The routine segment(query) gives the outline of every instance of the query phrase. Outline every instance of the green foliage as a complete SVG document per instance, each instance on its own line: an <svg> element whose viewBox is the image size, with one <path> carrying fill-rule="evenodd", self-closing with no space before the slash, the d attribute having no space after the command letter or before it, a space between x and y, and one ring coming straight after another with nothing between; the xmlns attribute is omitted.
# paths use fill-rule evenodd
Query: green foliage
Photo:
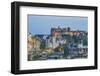
<svg viewBox="0 0 100 76"><path fill-rule="evenodd" d="M77 36L73 36L72 39L74 43L78 44L79 42L79 40Z"/></svg>
<svg viewBox="0 0 100 76"><path fill-rule="evenodd" d="M63 38L68 42L66 43L71 43L72 41L72 37L69 35L63 35Z"/></svg>
<svg viewBox="0 0 100 76"><path fill-rule="evenodd" d="M45 49L45 42L43 40L40 45L40 49L43 49L41 50Z"/></svg>
<svg viewBox="0 0 100 76"><path fill-rule="evenodd" d="M58 52L59 48L60 47L57 47L53 50L56 52Z"/></svg>
<svg viewBox="0 0 100 76"><path fill-rule="evenodd" d="M83 41L83 45L86 46L88 45L87 39L84 39Z"/></svg>

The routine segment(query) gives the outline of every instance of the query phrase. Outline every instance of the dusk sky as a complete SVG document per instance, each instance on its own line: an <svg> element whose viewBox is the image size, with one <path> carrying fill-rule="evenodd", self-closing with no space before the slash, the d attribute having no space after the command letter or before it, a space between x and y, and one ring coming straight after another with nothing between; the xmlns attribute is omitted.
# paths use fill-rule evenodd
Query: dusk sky
<svg viewBox="0 0 100 76"><path fill-rule="evenodd" d="M32 33L33 35L38 34L50 34L51 27L56 27L61 26L59 27L63 28L67 27L65 28L69 27L73 30L77 30L88 31L88 18L86 17L82 17L74 16L76 17L66 16L67 17L63 16L46 16L42 15L44 16L40 15L42 16L36 15L29 15L28 18L28 32Z"/></svg>

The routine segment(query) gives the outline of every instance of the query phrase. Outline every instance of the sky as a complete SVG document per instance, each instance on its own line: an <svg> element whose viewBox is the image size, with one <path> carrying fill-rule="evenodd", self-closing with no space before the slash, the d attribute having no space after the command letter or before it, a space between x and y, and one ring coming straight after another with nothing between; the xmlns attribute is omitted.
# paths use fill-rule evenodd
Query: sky
<svg viewBox="0 0 100 76"><path fill-rule="evenodd" d="M37 34L50 34L50 31L51 27L58 27L58 26L62 28L66 28L69 27L72 29L70 30L75 30L88 31L88 17L84 17L74 16L52 16L38 15L28 15L28 32L34 35Z"/></svg>

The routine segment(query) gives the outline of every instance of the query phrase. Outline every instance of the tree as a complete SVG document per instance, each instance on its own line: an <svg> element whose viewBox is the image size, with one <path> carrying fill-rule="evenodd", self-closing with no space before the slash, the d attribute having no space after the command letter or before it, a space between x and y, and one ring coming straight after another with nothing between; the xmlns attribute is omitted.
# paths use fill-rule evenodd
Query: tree
<svg viewBox="0 0 100 76"><path fill-rule="evenodd" d="M87 39L84 39L83 41L83 45L86 46L88 45Z"/></svg>
<svg viewBox="0 0 100 76"><path fill-rule="evenodd" d="M72 39L74 43L78 44L79 42L79 40L77 36L73 36Z"/></svg>
<svg viewBox="0 0 100 76"><path fill-rule="evenodd" d="M70 49L68 48L70 47L66 46L64 48L64 58L68 58L67 57L69 54Z"/></svg>
<svg viewBox="0 0 100 76"><path fill-rule="evenodd" d="M66 43L71 43L72 41L72 37L69 35L63 35L63 38L68 42Z"/></svg>
<svg viewBox="0 0 100 76"><path fill-rule="evenodd" d="M45 41L42 40L41 44L40 45L40 49L43 49L41 50L45 49Z"/></svg>

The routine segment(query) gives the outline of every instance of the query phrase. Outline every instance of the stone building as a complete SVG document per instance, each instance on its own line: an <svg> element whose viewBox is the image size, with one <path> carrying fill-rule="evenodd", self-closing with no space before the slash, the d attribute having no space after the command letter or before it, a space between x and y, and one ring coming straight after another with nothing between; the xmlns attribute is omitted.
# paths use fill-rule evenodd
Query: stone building
<svg viewBox="0 0 100 76"><path fill-rule="evenodd" d="M61 35L68 35L73 36L74 35L79 36L80 32L81 31L75 31L71 30L71 28L70 27L64 28L60 28L59 26L56 28L51 28L51 35L57 37L61 37Z"/></svg>
<svg viewBox="0 0 100 76"><path fill-rule="evenodd" d="M40 43L41 44L40 40L33 36L32 35L30 32L28 35L27 41L28 39L27 44L28 56L28 60L32 60L33 51L37 51L37 48L39 51L40 47ZM36 50L33 50L34 49Z"/></svg>

